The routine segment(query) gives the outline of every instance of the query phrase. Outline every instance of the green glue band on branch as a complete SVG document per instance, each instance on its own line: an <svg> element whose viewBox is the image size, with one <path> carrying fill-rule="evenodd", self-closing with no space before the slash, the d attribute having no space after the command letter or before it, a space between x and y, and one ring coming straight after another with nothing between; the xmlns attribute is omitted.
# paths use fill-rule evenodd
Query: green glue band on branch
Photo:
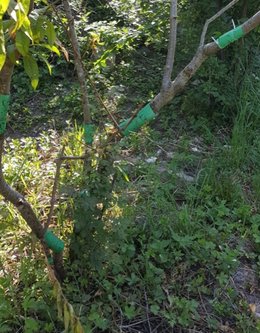
<svg viewBox="0 0 260 333"><path fill-rule="evenodd" d="M85 124L84 127L84 139L85 143L91 145L93 143L95 131L96 129L94 124Z"/></svg>
<svg viewBox="0 0 260 333"><path fill-rule="evenodd" d="M119 126L125 136L129 136L131 132L135 132L144 125L148 123L153 120L156 116L156 115L150 105L151 104L147 104L144 108L141 109L135 117L131 120L131 118L125 120L119 124Z"/></svg>
<svg viewBox="0 0 260 333"><path fill-rule="evenodd" d="M9 105L10 95L0 95L0 134L3 134L5 132L6 128L7 113Z"/></svg>
<svg viewBox="0 0 260 333"><path fill-rule="evenodd" d="M57 237L52 231L48 229L45 233L44 236L44 240L49 249L53 250L54 253L61 253L64 249L64 242Z"/></svg>
<svg viewBox="0 0 260 333"><path fill-rule="evenodd" d="M229 31L221 36L216 40L217 45L222 49L244 36L245 34L243 29L242 26L239 26L233 29L234 30Z"/></svg>

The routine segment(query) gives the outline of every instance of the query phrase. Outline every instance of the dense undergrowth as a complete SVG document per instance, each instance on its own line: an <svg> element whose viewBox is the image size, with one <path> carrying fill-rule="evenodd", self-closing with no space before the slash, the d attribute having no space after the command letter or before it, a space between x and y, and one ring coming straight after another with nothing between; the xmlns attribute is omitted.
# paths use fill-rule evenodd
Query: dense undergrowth
<svg viewBox="0 0 260 333"><path fill-rule="evenodd" d="M174 331L188 331L188 328L203 332L257 332L257 321L252 317L258 303L256 277L259 271L259 149L258 80L248 76L243 85L237 104L238 109L232 131L223 127L216 131L205 126L202 119L194 123L192 119L184 120L180 114L179 126L165 127L166 114L153 129L146 128L140 133L122 140L119 146L112 144L105 149L114 162L104 164L106 183L101 173L93 172L89 180L82 178L82 161L67 161L62 170L59 201L53 221L53 226L69 246L74 218L76 231L83 235L78 241L72 240L71 250L78 257L71 263L71 253L67 252L68 277L63 290L79 315L87 331L140 332L167 332L172 326ZM37 244L29 234L28 229L11 206L1 201L1 214L5 221L1 225L1 332L60 332L62 326L57 319L52 290L45 273L45 264ZM50 189L55 168L53 162L62 143L66 143L66 155L82 155L81 130L71 125L62 135L51 129L34 138L9 139L6 146L5 171L8 182L27 195L34 206L44 213L49 204ZM97 148L93 161L98 164L101 151ZM98 219L95 211L96 207L102 212ZM243 270L247 272L242 277L236 278ZM109 177L114 179L112 189ZM105 192L110 193L104 202ZM91 191L91 183L97 191Z"/></svg>
<svg viewBox="0 0 260 333"><path fill-rule="evenodd" d="M186 91L172 103L150 127L117 142L113 139L108 143L111 133L107 115L97 102L94 91L89 86L91 107L95 121L102 125L89 156L93 169L85 176L82 172L82 160L68 160L63 163L58 200L51 226L66 243L65 259L67 278L63 286L64 293L76 311L87 332L241 332L250 333L259 332L260 294L258 290L260 237L259 232L260 219L259 202L260 196L259 67L258 47L253 36L243 45L231 46L231 51L208 61ZM41 89L35 94L30 89L26 78L18 69L13 78L13 100L4 157L4 171L7 181L26 196L41 216L42 221L47 219L56 158L62 145L66 145L65 154L79 156L83 153L79 90L74 80L73 67L61 60L56 61L52 82L45 80L47 72L42 71ZM127 17L127 8L122 7L118 23L108 22L106 29L101 27L99 57L93 60L93 50L86 50L90 75L106 104L118 119L126 116L141 103L150 100L158 89L165 56L165 21L154 35L154 25L148 23L149 10L144 3L140 20L144 26L139 30L131 23L137 15L132 8ZM0 200L1 233L0 272L0 332L50 333L63 332L63 324L59 321L52 288L47 278L45 262L38 244L21 218L10 204ZM178 55L176 68L180 68L190 56L194 41L189 43L195 33L188 28L188 37ZM99 11L90 15L91 21L101 15ZM91 37L95 28L90 25ZM104 43L109 52L102 50ZM119 40L123 43L116 49ZM230 17L225 17L225 25ZM180 35L186 33L181 28ZM124 25L131 29L123 30Z"/></svg>

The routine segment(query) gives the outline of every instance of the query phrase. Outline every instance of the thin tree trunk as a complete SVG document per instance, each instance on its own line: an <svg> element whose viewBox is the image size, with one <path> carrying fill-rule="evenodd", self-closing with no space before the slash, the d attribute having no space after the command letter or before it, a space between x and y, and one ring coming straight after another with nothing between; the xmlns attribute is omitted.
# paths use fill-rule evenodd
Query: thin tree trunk
<svg viewBox="0 0 260 333"><path fill-rule="evenodd" d="M86 77L84 67L82 61L79 45L77 36L74 24L74 20L69 2L68 0L63 0L64 9L68 20L68 28L67 30L68 34L73 50L74 56L74 60L81 91L82 104L84 120L84 123L87 124L91 122L91 117L88 98L88 94L86 84Z"/></svg>
<svg viewBox="0 0 260 333"><path fill-rule="evenodd" d="M1 71L0 72L0 94L5 95L9 95L10 93L10 89L12 74L13 74L14 64L7 58L3 67Z"/></svg>
<svg viewBox="0 0 260 333"><path fill-rule="evenodd" d="M165 70L163 77L162 84L161 93L165 92L169 87L171 83L171 79L174 62L176 48L177 30L177 0L172 0L171 4L170 17L170 30L169 41L167 57L166 61Z"/></svg>

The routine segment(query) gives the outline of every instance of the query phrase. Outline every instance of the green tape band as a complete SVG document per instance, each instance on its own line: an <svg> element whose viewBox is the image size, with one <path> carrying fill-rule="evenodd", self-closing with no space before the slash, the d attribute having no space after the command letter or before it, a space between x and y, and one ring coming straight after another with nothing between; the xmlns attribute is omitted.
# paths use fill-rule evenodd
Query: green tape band
<svg viewBox="0 0 260 333"><path fill-rule="evenodd" d="M136 117L132 119L130 123L129 124L130 118L120 123L119 126L125 136L128 136L131 132L135 132L138 131L139 128L153 120L156 116L149 103L143 108L142 108L136 116Z"/></svg>
<svg viewBox="0 0 260 333"><path fill-rule="evenodd" d="M233 42L234 42L245 35L244 31L242 27L243 26L239 26L234 29L230 31L229 31L221 36L216 40L216 42L221 49L225 48L225 47Z"/></svg>
<svg viewBox="0 0 260 333"><path fill-rule="evenodd" d="M85 143L89 144L90 146L93 143L95 130L95 125L91 124L85 124L84 127L84 139Z"/></svg>
<svg viewBox="0 0 260 333"><path fill-rule="evenodd" d="M10 95L0 95L0 134L3 134L5 131L6 127L7 113L9 105Z"/></svg>
<svg viewBox="0 0 260 333"><path fill-rule="evenodd" d="M61 240L55 235L54 235L52 231L48 229L45 233L44 236L44 240L47 246L55 253L59 253L63 251L64 249L64 242Z"/></svg>

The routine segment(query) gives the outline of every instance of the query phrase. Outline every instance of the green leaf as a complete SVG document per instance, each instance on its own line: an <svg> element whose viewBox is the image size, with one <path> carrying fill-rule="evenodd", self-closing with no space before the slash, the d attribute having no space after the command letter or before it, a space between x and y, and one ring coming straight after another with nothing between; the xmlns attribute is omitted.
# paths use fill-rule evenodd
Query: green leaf
<svg viewBox="0 0 260 333"><path fill-rule="evenodd" d="M57 296L57 300L56 298L57 302L58 316L58 317L62 322L63 314L63 306L62 293L61 288L58 288L57 293L58 291Z"/></svg>
<svg viewBox="0 0 260 333"><path fill-rule="evenodd" d="M54 45L56 39L56 35L54 27L52 23L48 21L47 23L46 34L48 41L49 45L52 46Z"/></svg>
<svg viewBox="0 0 260 333"><path fill-rule="evenodd" d="M74 333L75 333L76 327L76 317L74 311L74 310L71 304L68 303L68 306L70 317L71 332Z"/></svg>
<svg viewBox="0 0 260 333"><path fill-rule="evenodd" d="M48 44L40 44L38 45L46 48L55 53L59 56L60 56L60 52L57 47L53 45L54 46L52 46Z"/></svg>
<svg viewBox="0 0 260 333"><path fill-rule="evenodd" d="M124 311L125 316L126 314L127 319L131 319L134 318L135 314L136 316L136 313L134 305L129 305L131 306L125 306Z"/></svg>
<svg viewBox="0 0 260 333"><path fill-rule="evenodd" d="M15 7L11 12L10 15L12 18L16 23L11 33L12 34L14 34L16 31L20 29L24 22L24 21L27 17L27 15L25 13L23 6L20 2L18 2Z"/></svg>
<svg viewBox="0 0 260 333"><path fill-rule="evenodd" d="M23 27L23 31L32 41L33 39L33 34L31 28L31 24L29 18L26 16L24 19L22 27Z"/></svg>
<svg viewBox="0 0 260 333"><path fill-rule="evenodd" d="M22 56L26 56L29 52L30 40L26 34L20 30L16 32L16 36L15 43L17 49Z"/></svg>
<svg viewBox="0 0 260 333"><path fill-rule="evenodd" d="M68 305L67 303L64 303L64 322L65 332L67 333L69 328L70 322L70 314L69 310Z"/></svg>
<svg viewBox="0 0 260 333"><path fill-rule="evenodd" d="M75 330L75 333L84 333L84 330L78 318L77 318Z"/></svg>
<svg viewBox="0 0 260 333"><path fill-rule="evenodd" d="M40 16L33 18L32 17L31 18L32 14L31 12L30 16L31 20L31 26L33 37L34 42L38 44L39 43L43 40L45 35L44 22L44 17Z"/></svg>
<svg viewBox="0 0 260 333"><path fill-rule="evenodd" d="M5 41L3 28L2 21L0 23L0 70L1 70L4 64L6 59L6 56Z"/></svg>
<svg viewBox="0 0 260 333"><path fill-rule="evenodd" d="M115 167L117 167L120 172L121 172L123 176L127 183L128 182L130 181L128 176L122 168L118 165Z"/></svg>
<svg viewBox="0 0 260 333"><path fill-rule="evenodd" d="M39 326L38 322L34 319L29 317L25 319L25 326L24 328L25 332L30 333L35 333L39 332Z"/></svg>
<svg viewBox="0 0 260 333"><path fill-rule="evenodd" d="M20 2L22 5L24 9L25 14L27 15L29 11L30 7L30 0L20 0Z"/></svg>
<svg viewBox="0 0 260 333"><path fill-rule="evenodd" d="M6 11L9 5L10 0L1 0L0 3L0 20Z"/></svg>
<svg viewBox="0 0 260 333"><path fill-rule="evenodd" d="M48 59L43 58L45 57L40 56L40 59L45 62L46 65L48 69L50 75L52 75L52 69L51 64L46 60Z"/></svg>
<svg viewBox="0 0 260 333"><path fill-rule="evenodd" d="M27 55L23 57L23 59L24 67L25 71L31 80L31 84L34 90L35 89L36 89L38 85L39 79L39 71L37 63L35 59L30 55Z"/></svg>
<svg viewBox="0 0 260 333"><path fill-rule="evenodd" d="M3 21L2 22L3 26L3 30L5 31L10 28L13 23L13 21L11 20L5 20Z"/></svg>
<svg viewBox="0 0 260 333"><path fill-rule="evenodd" d="M153 314L156 315L157 315L160 309L160 307L156 304L152 304L154 305L151 305L150 309Z"/></svg>
<svg viewBox="0 0 260 333"><path fill-rule="evenodd" d="M1 70L4 64L6 59L6 55L5 54L1 54L0 52L0 70Z"/></svg>
<svg viewBox="0 0 260 333"><path fill-rule="evenodd" d="M71 304L69 302L68 307L70 315L71 318L75 317L74 310Z"/></svg>

